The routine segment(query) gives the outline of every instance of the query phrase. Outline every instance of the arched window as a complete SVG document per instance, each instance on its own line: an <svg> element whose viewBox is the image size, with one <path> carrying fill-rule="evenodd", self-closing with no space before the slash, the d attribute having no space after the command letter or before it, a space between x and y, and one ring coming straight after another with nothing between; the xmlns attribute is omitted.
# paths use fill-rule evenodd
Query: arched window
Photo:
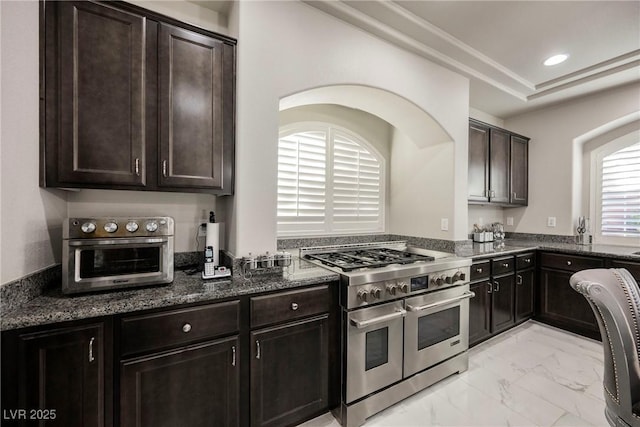
<svg viewBox="0 0 640 427"><path fill-rule="evenodd" d="M595 173L592 197L592 213L595 217L593 231L596 242L603 243L626 244L640 244L640 145L638 133L634 133L610 142L596 151L593 156Z"/></svg>
<svg viewBox="0 0 640 427"><path fill-rule="evenodd" d="M342 234L384 231L384 159L367 141L349 130L325 123L297 123L281 129L278 146L277 227L279 236L296 235L317 235Z"/></svg>

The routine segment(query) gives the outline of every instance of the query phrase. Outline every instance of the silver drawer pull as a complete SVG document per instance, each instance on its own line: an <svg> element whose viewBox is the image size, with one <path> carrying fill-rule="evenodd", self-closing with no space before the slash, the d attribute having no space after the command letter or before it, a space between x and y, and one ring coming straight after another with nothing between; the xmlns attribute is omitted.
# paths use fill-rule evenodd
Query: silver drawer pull
<svg viewBox="0 0 640 427"><path fill-rule="evenodd" d="M503 262L502 267L507 268L509 267L509 264L508 263L504 263Z"/></svg>
<svg viewBox="0 0 640 427"><path fill-rule="evenodd" d="M500 290L500 283L498 281L494 281L494 292L499 292Z"/></svg>
<svg viewBox="0 0 640 427"><path fill-rule="evenodd" d="M413 312L420 311L441 306L445 305L465 299L471 298L475 297L475 292L469 291L460 296L444 300L438 302L425 305L421 306L415 306L407 305L407 310Z"/></svg>
<svg viewBox="0 0 640 427"><path fill-rule="evenodd" d="M259 340L257 340L255 341L256 345L256 359L260 359L261 357L261 353Z"/></svg>
<svg viewBox="0 0 640 427"><path fill-rule="evenodd" d="M236 347L234 346L232 346L232 366L236 367Z"/></svg>
<svg viewBox="0 0 640 427"><path fill-rule="evenodd" d="M571 261L567 261L567 266L571 266L572 264L572 262Z"/></svg>
<svg viewBox="0 0 640 427"><path fill-rule="evenodd" d="M483 271L483 269L481 268L476 268L476 272L478 273L482 273Z"/></svg>
<svg viewBox="0 0 640 427"><path fill-rule="evenodd" d="M164 177L167 177L167 160L163 160L162 165L162 172Z"/></svg>
<svg viewBox="0 0 640 427"><path fill-rule="evenodd" d="M89 354L88 358L89 362L93 362L95 359L93 355L93 345L95 340L95 336L90 339L89 346Z"/></svg>
<svg viewBox="0 0 640 427"><path fill-rule="evenodd" d="M187 333L191 331L192 327L189 323L185 323L182 328L182 331L185 333Z"/></svg>
<svg viewBox="0 0 640 427"><path fill-rule="evenodd" d="M517 279L516 284L521 285L523 284L523 276L521 275L516 275Z"/></svg>
<svg viewBox="0 0 640 427"><path fill-rule="evenodd" d="M136 176L140 176L140 160L141 159L137 158L135 160L135 172Z"/></svg>
<svg viewBox="0 0 640 427"><path fill-rule="evenodd" d="M300 307L299 306L297 303L294 302L290 304L292 305L290 306L291 310L295 311L296 310Z"/></svg>
<svg viewBox="0 0 640 427"><path fill-rule="evenodd" d="M388 314L374 318L366 320L360 320L350 319L352 324L359 329L364 328L371 325L382 322L405 316L407 311L403 309L395 309L397 310L393 313Z"/></svg>
<svg viewBox="0 0 640 427"><path fill-rule="evenodd" d="M527 258L525 259L524 260L525 263L530 263L531 261L531 259Z"/></svg>

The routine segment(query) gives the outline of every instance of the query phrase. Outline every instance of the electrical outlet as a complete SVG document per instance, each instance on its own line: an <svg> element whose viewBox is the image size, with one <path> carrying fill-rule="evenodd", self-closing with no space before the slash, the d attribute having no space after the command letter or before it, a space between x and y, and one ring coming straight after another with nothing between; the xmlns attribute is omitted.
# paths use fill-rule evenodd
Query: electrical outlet
<svg viewBox="0 0 640 427"><path fill-rule="evenodd" d="M514 224L514 218L512 217L507 217L506 220L506 224L509 226L513 226Z"/></svg>
<svg viewBox="0 0 640 427"><path fill-rule="evenodd" d="M444 231L448 231L448 218L441 218L441 230Z"/></svg>
<svg viewBox="0 0 640 427"><path fill-rule="evenodd" d="M199 225L198 230L198 237L205 237L206 235L206 223L203 223Z"/></svg>
<svg viewBox="0 0 640 427"><path fill-rule="evenodd" d="M548 217L547 224L548 227L556 227L556 217Z"/></svg>

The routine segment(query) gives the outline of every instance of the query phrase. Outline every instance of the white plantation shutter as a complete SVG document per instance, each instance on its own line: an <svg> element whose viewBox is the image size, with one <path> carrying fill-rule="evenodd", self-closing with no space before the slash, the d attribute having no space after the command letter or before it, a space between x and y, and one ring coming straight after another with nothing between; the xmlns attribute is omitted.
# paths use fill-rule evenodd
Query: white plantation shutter
<svg viewBox="0 0 640 427"><path fill-rule="evenodd" d="M279 235L323 234L376 231L383 231L384 181L384 165L382 157L370 147L368 143L350 132L325 124L301 124L282 130L278 146L278 192L277 211Z"/></svg>
<svg viewBox="0 0 640 427"><path fill-rule="evenodd" d="M602 158L601 187L601 232L603 236L630 237L640 237L640 142Z"/></svg>

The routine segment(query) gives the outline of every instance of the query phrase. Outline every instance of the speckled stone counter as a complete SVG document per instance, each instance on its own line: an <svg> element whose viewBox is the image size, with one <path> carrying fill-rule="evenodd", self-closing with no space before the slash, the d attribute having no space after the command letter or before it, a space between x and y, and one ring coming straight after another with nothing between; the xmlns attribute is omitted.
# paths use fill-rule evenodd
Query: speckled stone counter
<svg viewBox="0 0 640 427"><path fill-rule="evenodd" d="M640 247L605 245L596 244L590 245L580 245L568 243L527 240L519 240L505 239L503 243L499 244L495 242L491 243L477 243L456 249L456 255L476 259L501 255L505 255L534 250L545 250L580 255L634 260L640 262L640 254L635 254L635 252L640 252Z"/></svg>
<svg viewBox="0 0 640 427"><path fill-rule="evenodd" d="M63 295L60 287L56 287L10 311L1 313L0 330L7 330L58 322L104 316L155 308L169 307L176 305L222 299L263 292L300 287L334 281L338 279L338 275L327 270L295 258L293 263L280 274L259 275L255 273L252 278L238 277L231 279L202 280L200 273L189 275L182 271L176 271L173 284L114 292L105 292L74 296Z"/></svg>

